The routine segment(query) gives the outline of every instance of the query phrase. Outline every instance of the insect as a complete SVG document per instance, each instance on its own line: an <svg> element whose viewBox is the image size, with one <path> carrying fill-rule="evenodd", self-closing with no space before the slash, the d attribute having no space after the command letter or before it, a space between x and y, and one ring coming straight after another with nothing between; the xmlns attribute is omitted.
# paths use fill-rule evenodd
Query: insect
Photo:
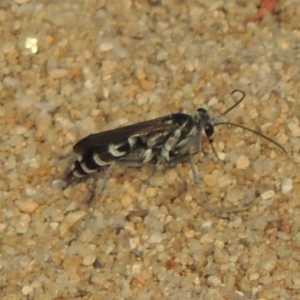
<svg viewBox="0 0 300 300"><path fill-rule="evenodd" d="M246 94L240 90L235 90L231 93L241 93L241 98L217 118L212 118L204 108L197 109L194 116L182 113L176 113L151 120L107 131L89 135L81 140L73 147L73 151L80 155L73 165L68 177L83 177L100 170L114 162L123 162L135 166L139 166L145 163L150 162L162 161L168 164L174 165L178 162L188 157L191 153L191 149L196 145L196 153L201 149L201 143L203 135L207 137L210 144L213 146L214 127L221 125L230 125L242 128L256 134L278 146L282 151L287 152L282 146L275 141L259 132L241 125L229 122L217 122L216 120L229 112L244 100Z"/></svg>
<svg viewBox="0 0 300 300"><path fill-rule="evenodd" d="M259 132L241 125L230 122L217 121L217 119L228 113L243 101L245 97L245 93L240 90L234 90L231 94L240 93L241 97L237 102L216 118L212 118L206 110L202 108L197 109L194 116L182 113L177 113L147 121L107 131L89 135L78 142L73 148L74 152L80 154L68 174L68 178L84 178L88 175L92 174L105 168L107 169L98 194L102 195L115 163L123 163L133 166L139 166L148 162L153 162L162 161L170 165L175 165L176 163L185 159L189 159L195 183L203 197L207 200L205 193L203 192L199 183L199 177L191 155L201 150L202 137L206 136L216 156L218 156L213 146L213 138L215 126L224 125L236 126L256 134L274 144L286 153L286 151L279 143ZM96 201L94 201L92 209L83 226L75 238L70 241L70 243L77 239L87 227L92 218L96 208ZM93 200L96 193L97 180L94 179L89 202ZM206 206L208 211L215 213L215 209L212 209ZM249 208L243 207L235 211L242 211Z"/></svg>

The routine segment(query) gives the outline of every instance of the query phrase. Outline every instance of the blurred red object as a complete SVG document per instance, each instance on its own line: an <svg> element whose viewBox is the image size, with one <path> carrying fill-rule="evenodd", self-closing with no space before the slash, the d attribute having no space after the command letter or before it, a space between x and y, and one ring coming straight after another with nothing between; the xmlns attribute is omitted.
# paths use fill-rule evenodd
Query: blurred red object
<svg viewBox="0 0 300 300"><path fill-rule="evenodd" d="M262 0L261 3L260 7L257 13L254 14L246 18L246 22L252 22L257 21L261 19L267 14L272 13L277 3L277 0Z"/></svg>

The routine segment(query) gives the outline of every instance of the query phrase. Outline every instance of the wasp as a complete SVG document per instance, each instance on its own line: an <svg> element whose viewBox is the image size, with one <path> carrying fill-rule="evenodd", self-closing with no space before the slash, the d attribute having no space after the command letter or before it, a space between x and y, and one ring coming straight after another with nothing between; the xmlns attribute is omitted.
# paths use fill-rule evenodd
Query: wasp
<svg viewBox="0 0 300 300"><path fill-rule="evenodd" d="M78 159L74 162L68 177L84 177L116 162L125 163L135 166L140 166L144 163L162 161L170 165L174 165L185 158L189 156L192 147L197 147L195 152L199 152L203 136L207 137L210 144L213 146L213 137L216 126L223 125L229 125L238 127L251 132L271 142L285 152L286 151L279 143L259 132L239 124L228 122L216 121L221 117L229 112L242 102L246 95L243 91L236 89L231 94L241 93L241 98L233 105L215 119L211 117L206 109L202 108L198 108L193 116L182 113L176 113L150 120L111 130L89 135L75 144L73 151L79 155Z"/></svg>

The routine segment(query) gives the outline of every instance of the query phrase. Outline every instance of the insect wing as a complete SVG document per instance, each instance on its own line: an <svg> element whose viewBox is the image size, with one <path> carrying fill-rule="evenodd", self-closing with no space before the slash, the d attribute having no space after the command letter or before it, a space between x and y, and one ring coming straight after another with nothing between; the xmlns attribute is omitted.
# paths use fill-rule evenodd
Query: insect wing
<svg viewBox="0 0 300 300"><path fill-rule="evenodd" d="M125 139L130 137L145 136L147 135L165 131L172 130L177 124L172 117L174 115L169 115L169 116L157 118L149 121L142 122L119 128L107 131L89 135L78 142L73 148L74 152L82 155L100 148L105 147L110 144L115 144Z"/></svg>

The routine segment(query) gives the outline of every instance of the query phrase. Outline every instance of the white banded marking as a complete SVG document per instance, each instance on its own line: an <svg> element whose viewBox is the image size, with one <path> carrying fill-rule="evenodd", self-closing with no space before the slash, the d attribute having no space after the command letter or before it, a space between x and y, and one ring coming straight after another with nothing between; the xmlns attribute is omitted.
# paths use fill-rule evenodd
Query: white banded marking
<svg viewBox="0 0 300 300"><path fill-rule="evenodd" d="M88 174L91 173L95 172L97 170L90 169L88 168L85 162L81 162L80 165L83 171Z"/></svg>
<svg viewBox="0 0 300 300"><path fill-rule="evenodd" d="M180 138L181 134L181 129L177 129L175 130L173 135L169 137L169 139L164 143L163 148L167 151L169 152L170 151L174 149Z"/></svg>
<svg viewBox="0 0 300 300"><path fill-rule="evenodd" d="M72 171L72 173L75 177L80 178L86 175L81 173L75 169Z"/></svg>
<svg viewBox="0 0 300 300"><path fill-rule="evenodd" d="M110 164L110 162L103 161L100 157L98 153L93 153L93 159L96 164L100 167L105 166Z"/></svg>
<svg viewBox="0 0 300 300"><path fill-rule="evenodd" d="M110 154L115 157L120 157L125 155L127 153L124 151L120 151L118 150L116 145L112 144L109 144L108 149Z"/></svg>
<svg viewBox="0 0 300 300"><path fill-rule="evenodd" d="M167 162L170 160L170 155L169 157L170 152L168 151L163 147L162 147L160 152L160 156Z"/></svg>
<svg viewBox="0 0 300 300"><path fill-rule="evenodd" d="M143 158L143 163L147 163L148 162L152 159L154 155L151 148L147 149L143 154L144 160Z"/></svg>
<svg viewBox="0 0 300 300"><path fill-rule="evenodd" d="M128 137L128 142L130 146L131 149L136 143L137 141L137 138L135 137L130 137L129 139Z"/></svg>

